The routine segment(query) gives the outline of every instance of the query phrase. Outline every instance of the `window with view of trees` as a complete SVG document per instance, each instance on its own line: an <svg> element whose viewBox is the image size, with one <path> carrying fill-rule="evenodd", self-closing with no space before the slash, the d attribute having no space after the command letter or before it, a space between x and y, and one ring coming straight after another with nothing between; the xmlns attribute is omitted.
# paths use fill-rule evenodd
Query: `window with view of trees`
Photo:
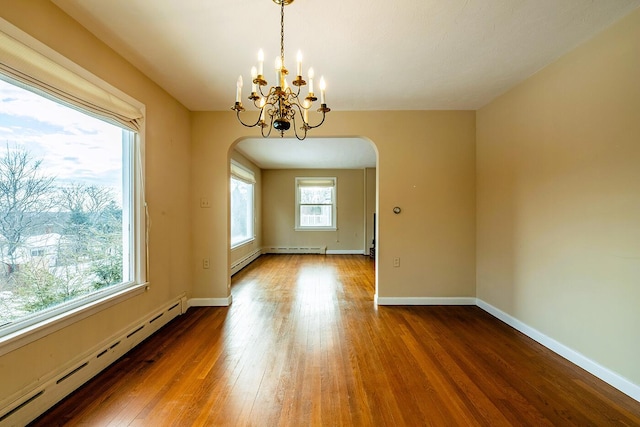
<svg viewBox="0 0 640 427"><path fill-rule="evenodd" d="M104 290L133 280L132 259L132 156L135 133L80 112L20 87L9 80L0 81L0 328L20 322L74 301L82 301Z"/></svg>
<svg viewBox="0 0 640 427"><path fill-rule="evenodd" d="M336 177L326 178L311 177L307 178L298 177L295 179L296 193L296 230L334 230L337 228L336 221Z"/></svg>
<svg viewBox="0 0 640 427"><path fill-rule="evenodd" d="M254 191L255 179L252 172L235 162L231 162L231 169L230 190L231 224L231 247L237 247L254 239Z"/></svg>

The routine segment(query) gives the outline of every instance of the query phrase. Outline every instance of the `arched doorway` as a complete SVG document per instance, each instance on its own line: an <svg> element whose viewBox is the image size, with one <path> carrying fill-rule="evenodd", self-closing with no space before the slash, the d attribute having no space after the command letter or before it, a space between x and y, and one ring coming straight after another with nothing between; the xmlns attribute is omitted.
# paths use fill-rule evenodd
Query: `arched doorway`
<svg viewBox="0 0 640 427"><path fill-rule="evenodd" d="M308 138L302 142L292 138L265 139L259 138L242 138L233 143L228 152L229 160L254 175L256 184L260 188L256 192L256 239L232 248L230 241L230 272L234 274L263 253L300 253L361 254L370 257L374 243L378 194L377 176L378 154L374 143L366 137L338 137L332 138ZM296 228L296 179L302 176L334 179L337 187L337 227L324 233L305 233ZM228 213L233 204L230 197ZM375 290L377 294L377 273Z"/></svg>

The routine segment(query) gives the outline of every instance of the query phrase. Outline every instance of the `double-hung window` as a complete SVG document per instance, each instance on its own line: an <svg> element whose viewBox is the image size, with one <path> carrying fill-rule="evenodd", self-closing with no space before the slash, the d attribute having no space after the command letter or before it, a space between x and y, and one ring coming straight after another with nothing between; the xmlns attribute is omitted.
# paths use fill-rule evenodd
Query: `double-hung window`
<svg viewBox="0 0 640 427"><path fill-rule="evenodd" d="M254 195L255 177L253 172L232 160L231 165L230 192L231 218L231 247L234 248L254 240Z"/></svg>
<svg viewBox="0 0 640 427"><path fill-rule="evenodd" d="M51 52L47 55L32 49L0 30L0 179L0 341L17 339L27 327L32 332L45 325L50 326L68 314L75 315L113 298L131 295L133 291L142 292L146 278L145 212L141 150L142 106L125 95Z"/></svg>
<svg viewBox="0 0 640 427"><path fill-rule="evenodd" d="M306 230L304 231L316 230L320 231L337 229L336 187L336 177L295 177L296 199L296 222L295 229L299 231Z"/></svg>

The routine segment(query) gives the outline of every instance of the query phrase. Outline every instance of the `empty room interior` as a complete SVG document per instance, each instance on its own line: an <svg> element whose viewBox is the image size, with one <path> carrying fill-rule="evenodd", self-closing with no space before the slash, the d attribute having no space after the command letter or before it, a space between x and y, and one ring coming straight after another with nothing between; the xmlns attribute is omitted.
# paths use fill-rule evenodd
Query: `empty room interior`
<svg viewBox="0 0 640 427"><path fill-rule="evenodd" d="M0 0L0 254L3 260L0 295L0 425L182 425L640 425L640 0L491 1L429 0L352 2L296 0L200 1L196 0Z"/></svg>

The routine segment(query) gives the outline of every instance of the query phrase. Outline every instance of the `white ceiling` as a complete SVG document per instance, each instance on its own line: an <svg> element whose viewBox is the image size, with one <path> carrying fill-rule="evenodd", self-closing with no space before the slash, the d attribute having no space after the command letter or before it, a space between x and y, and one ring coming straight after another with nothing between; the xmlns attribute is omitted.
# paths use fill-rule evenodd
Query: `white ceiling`
<svg viewBox="0 0 640 427"><path fill-rule="evenodd" d="M300 48L304 57L304 71L310 66L327 81L327 104L333 111L370 110L416 110L439 109L476 110L640 6L640 0L324 0L297 0L285 8L285 52L287 69L295 71L295 54ZM51 0L57 5L155 81L189 109L195 111L229 111L235 99L235 83L240 73L248 83L250 67L256 64L257 50L265 50L265 78L273 81L272 62L279 53L280 7L269 0Z"/></svg>
<svg viewBox="0 0 640 427"><path fill-rule="evenodd" d="M271 138L267 140L260 138L248 138L241 141L236 145L236 149L242 154L249 158L262 169L292 169L296 168L305 169L360 169L368 167L376 167L376 153L371 142L360 138L318 138L308 137L303 142L293 138Z"/></svg>

